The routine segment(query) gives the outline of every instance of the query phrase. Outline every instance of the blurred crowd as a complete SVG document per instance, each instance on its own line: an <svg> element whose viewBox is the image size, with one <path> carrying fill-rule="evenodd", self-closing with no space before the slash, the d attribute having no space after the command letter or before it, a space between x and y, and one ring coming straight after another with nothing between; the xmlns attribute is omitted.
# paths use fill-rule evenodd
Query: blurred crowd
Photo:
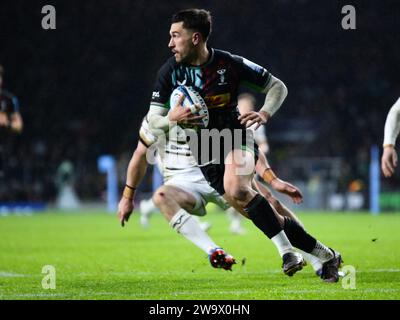
<svg viewBox="0 0 400 320"><path fill-rule="evenodd" d="M97 158L103 154L113 154L119 161L123 172L136 145L140 123L148 108L148 104L157 70L170 55L168 48L170 16L182 7L179 1L134 1L122 0L114 3L92 0L79 2L54 2L57 13L57 30L43 31L40 26L41 4L22 1L6 1L0 10L2 41L0 62L6 68L5 87L18 96L25 125L24 132L8 141L8 174L0 189L0 201L39 201L54 202L57 194L57 170L64 160L69 160L74 166L75 187L80 199L95 200L100 198L105 187L105 178L97 171ZM297 158L341 158L338 188L346 189L356 180L368 184L369 152L371 145L382 145L384 123L387 112L399 95L400 79L397 73L400 69L399 20L396 14L400 8L396 1L364 1L357 6L357 30L343 30L341 26L341 2L293 1L274 0L262 2L233 1L186 1L185 7L202 7L210 10L214 17L214 29L210 41L211 45L243 56L265 67L286 84L289 90L289 96L282 107L266 127L270 145L270 161L283 178L290 180L306 179L301 172L288 164ZM395 177L390 183L396 184L399 179Z"/></svg>

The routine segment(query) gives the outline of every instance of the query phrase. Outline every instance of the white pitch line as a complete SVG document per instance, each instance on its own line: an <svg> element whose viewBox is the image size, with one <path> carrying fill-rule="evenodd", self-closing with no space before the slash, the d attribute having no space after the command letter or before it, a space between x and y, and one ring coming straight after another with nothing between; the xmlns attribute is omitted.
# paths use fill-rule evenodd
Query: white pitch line
<svg viewBox="0 0 400 320"><path fill-rule="evenodd" d="M194 273L188 272L183 273L178 271L174 272L169 271L167 272L153 272L135 271L130 272L111 272L107 274L111 275L120 276L139 275L143 276L150 275L148 276L155 275L161 275L165 276L172 275L180 275L178 276L187 275L191 275L196 274L201 275L208 274L208 271L199 271ZM396 273L400 272L400 269L371 269L359 270L355 269L357 273L382 273L386 272L391 273ZM282 270L265 270L267 271L255 272L250 272L238 273L241 274L251 275L274 274L282 274ZM96 274L88 273L80 273L79 276L90 276Z"/></svg>
<svg viewBox="0 0 400 320"><path fill-rule="evenodd" d="M180 296L184 295L197 296L206 294L217 295L235 294L238 295L245 294L260 293L259 291L251 290L236 290L212 292L206 290L200 292L184 291L160 293L147 293L127 294L120 292L101 292L95 293L65 294L61 293L47 294L16 294L0 295L1 298L23 297L27 298L30 297L34 298L45 297L69 297L73 299L78 297L80 298L98 296L117 296L126 298L135 297L147 297L156 295L159 296ZM376 292L383 293L387 293L400 292L400 289L395 289L385 288L383 289L358 289L350 290L340 289L302 290L274 290L270 293L287 294L321 293L341 293L345 292L362 293L372 293ZM264 293L268 295L268 292Z"/></svg>
<svg viewBox="0 0 400 320"><path fill-rule="evenodd" d="M27 277L30 275L20 274L19 274L11 272L0 271L0 277Z"/></svg>
<svg viewBox="0 0 400 320"><path fill-rule="evenodd" d="M0 296L0 297L4 298L9 297L64 297L69 295L70 294L65 294L59 293L61 294L56 293L52 294L48 293L50 294L45 293L41 294L25 293L27 294L4 294Z"/></svg>
<svg viewBox="0 0 400 320"><path fill-rule="evenodd" d="M294 290L287 290L286 293L322 293L349 292L358 292L356 293L365 292L378 292L382 293L391 292L400 292L400 289L393 289L389 288L387 289L354 289L350 290L346 289L335 289L331 290L327 289L323 290L317 289Z"/></svg>
<svg viewBox="0 0 400 320"><path fill-rule="evenodd" d="M163 276L172 276L177 275L181 276L186 275L202 275L209 274L208 271L199 271L194 273L190 272L185 272L183 273L178 271L174 272L169 271L167 272L157 272L135 271L131 271L127 272L106 272L110 276L150 276L154 275ZM390 268L392 269L376 269L356 270L357 274L362 273L399 273L400 269ZM2 271L0 269L0 277L12 277L16 278L21 277L31 277L40 276L40 274L20 274L12 272ZM275 274L280 274L283 272L280 270L265 270L267 271L255 272L251 272L237 273L240 275L252 275ZM102 273L94 273L83 272L75 274L77 275L75 276L82 277L96 276Z"/></svg>
<svg viewBox="0 0 400 320"><path fill-rule="evenodd" d="M400 272L400 269L373 269L375 270L367 271L367 270L363 272L386 272L393 273Z"/></svg>
<svg viewBox="0 0 400 320"><path fill-rule="evenodd" d="M79 297L102 296L110 296L115 295L113 296L130 297L143 297L155 295L154 293L148 293L126 294L122 292L100 292L96 293L92 293L84 294L85 293L76 294L70 293L72 294L32 294L28 293L24 294L12 294L4 295L0 296L1 298L10 297L57 297L69 297L74 298ZM187 291L177 292L170 292L160 294L162 295L197 295L210 294L208 290L205 290L201 292L196 291L196 292ZM222 291L216 292L210 293L212 294L238 294L253 293L256 291L248 290L242 290L240 291Z"/></svg>

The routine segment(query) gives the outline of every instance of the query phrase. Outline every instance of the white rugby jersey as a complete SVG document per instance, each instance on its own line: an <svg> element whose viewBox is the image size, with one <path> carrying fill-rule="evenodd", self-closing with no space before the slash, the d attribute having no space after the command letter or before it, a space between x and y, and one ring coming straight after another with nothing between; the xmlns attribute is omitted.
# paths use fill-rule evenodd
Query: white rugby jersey
<svg viewBox="0 0 400 320"><path fill-rule="evenodd" d="M179 140L183 141L186 139L179 139L179 135L177 133L178 141L170 140L165 138L166 141L159 141L158 137L150 131L148 121L146 116L142 122L141 127L139 131L140 141L148 148L157 142L157 165L165 180L169 180L172 176L185 173L189 171L196 173L196 169L202 175L201 171L191 152L189 145L185 142L179 142ZM254 132L254 138L257 144L260 144L266 141L265 129L262 125L256 130L254 130L256 124L248 128Z"/></svg>
<svg viewBox="0 0 400 320"><path fill-rule="evenodd" d="M147 117L144 117L139 133L140 141L148 148L157 142L157 153L159 160L158 166L165 180L167 180L175 175L184 173L188 171L198 170L200 175L202 174L190 150L189 145L185 142L181 142L164 139L160 139L150 131L149 127Z"/></svg>
<svg viewBox="0 0 400 320"><path fill-rule="evenodd" d="M254 138L255 142L259 145L263 143L266 143L267 141L265 130L265 128L262 124L256 131L255 128L257 124L256 123L254 124L248 128L252 130L254 134Z"/></svg>

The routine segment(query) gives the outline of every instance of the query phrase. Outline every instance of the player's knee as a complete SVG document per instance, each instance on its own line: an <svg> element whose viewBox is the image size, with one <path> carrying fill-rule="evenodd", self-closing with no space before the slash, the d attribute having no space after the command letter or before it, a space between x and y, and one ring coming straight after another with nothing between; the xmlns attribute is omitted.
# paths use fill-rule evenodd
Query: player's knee
<svg viewBox="0 0 400 320"><path fill-rule="evenodd" d="M236 201L241 202L246 202L248 199L250 195L249 190L246 186L238 185L229 185L231 186L227 186L226 191L228 195Z"/></svg>
<svg viewBox="0 0 400 320"><path fill-rule="evenodd" d="M155 193L154 193L152 198L155 205L158 206L164 202L167 198L167 196L169 192L168 188L164 187L166 186L161 186L161 187L157 189Z"/></svg>

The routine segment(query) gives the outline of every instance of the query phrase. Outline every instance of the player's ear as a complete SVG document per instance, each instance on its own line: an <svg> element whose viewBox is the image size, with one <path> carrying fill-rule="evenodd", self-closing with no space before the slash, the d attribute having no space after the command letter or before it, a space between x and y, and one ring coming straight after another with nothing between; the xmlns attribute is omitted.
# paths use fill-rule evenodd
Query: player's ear
<svg viewBox="0 0 400 320"><path fill-rule="evenodd" d="M201 34L198 32L194 32L192 36L192 42L194 45L198 45L201 40Z"/></svg>

